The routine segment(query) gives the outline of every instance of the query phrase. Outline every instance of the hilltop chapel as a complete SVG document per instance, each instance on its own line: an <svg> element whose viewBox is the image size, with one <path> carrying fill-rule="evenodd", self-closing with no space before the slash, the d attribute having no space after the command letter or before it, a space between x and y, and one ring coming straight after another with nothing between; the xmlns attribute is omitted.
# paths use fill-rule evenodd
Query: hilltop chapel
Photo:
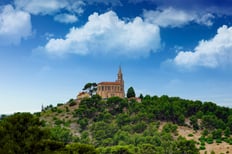
<svg viewBox="0 0 232 154"><path fill-rule="evenodd" d="M117 80L114 82L102 82L98 83L97 90L97 94L101 96L104 99L111 98L109 97L117 96L121 98L124 98L125 97L124 88L124 83L122 71L120 66L118 72L117 76Z"/></svg>

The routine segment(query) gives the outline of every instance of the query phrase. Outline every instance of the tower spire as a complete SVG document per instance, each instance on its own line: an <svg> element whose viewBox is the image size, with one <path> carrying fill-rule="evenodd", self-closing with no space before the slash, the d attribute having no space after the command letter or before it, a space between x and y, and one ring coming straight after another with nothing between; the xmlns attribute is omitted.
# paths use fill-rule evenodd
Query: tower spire
<svg viewBox="0 0 232 154"><path fill-rule="evenodd" d="M124 81L123 80L123 76L121 66L120 64L118 72L118 77L117 82L123 83Z"/></svg>
<svg viewBox="0 0 232 154"><path fill-rule="evenodd" d="M118 74L122 74L121 65L119 65L119 69Z"/></svg>

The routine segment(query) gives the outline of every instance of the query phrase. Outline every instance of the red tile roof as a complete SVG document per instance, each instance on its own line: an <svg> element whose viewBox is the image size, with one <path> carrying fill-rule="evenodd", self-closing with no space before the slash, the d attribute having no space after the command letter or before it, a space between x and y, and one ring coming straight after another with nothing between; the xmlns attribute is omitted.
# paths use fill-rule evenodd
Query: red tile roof
<svg viewBox="0 0 232 154"><path fill-rule="evenodd" d="M120 85L122 83L118 82L102 82L98 83L98 85Z"/></svg>

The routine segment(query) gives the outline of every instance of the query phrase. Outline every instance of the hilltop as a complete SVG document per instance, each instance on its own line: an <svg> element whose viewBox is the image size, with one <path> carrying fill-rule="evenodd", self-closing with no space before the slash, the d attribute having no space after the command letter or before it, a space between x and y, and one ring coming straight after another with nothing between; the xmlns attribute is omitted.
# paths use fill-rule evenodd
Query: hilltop
<svg viewBox="0 0 232 154"><path fill-rule="evenodd" d="M95 95L91 98L87 98L80 100L71 99L66 103L55 106L47 106L42 112L37 114L42 122L44 127L48 127L52 130L55 140L64 141L68 143L75 142L94 145L100 153L108 153L120 148L129 153L162 153L167 152L180 153L184 151L188 153L216 153L232 153L231 145L232 141L231 133L232 129L232 109L225 107L218 106L211 102L194 101L182 99L178 97L159 96L145 96L139 103L134 99L124 99L117 97L113 97L103 101L100 96Z"/></svg>

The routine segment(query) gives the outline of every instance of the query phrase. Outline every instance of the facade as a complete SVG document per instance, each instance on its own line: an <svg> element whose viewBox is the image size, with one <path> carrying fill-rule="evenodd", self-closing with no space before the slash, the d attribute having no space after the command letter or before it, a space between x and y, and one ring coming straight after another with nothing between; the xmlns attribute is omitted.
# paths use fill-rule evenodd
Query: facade
<svg viewBox="0 0 232 154"><path fill-rule="evenodd" d="M122 71L120 66L119 69L117 76L117 80L114 82L102 82L98 83L97 90L97 94L101 96L104 99L115 96L117 96L121 98L124 98L125 97L124 88L124 83Z"/></svg>

